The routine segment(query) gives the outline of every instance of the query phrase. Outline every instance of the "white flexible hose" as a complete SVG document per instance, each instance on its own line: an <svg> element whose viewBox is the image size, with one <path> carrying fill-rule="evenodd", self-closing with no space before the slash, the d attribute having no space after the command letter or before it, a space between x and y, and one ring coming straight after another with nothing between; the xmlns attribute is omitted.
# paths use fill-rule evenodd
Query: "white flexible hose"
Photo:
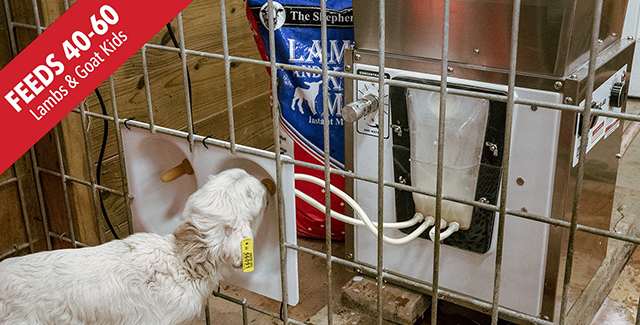
<svg viewBox="0 0 640 325"><path fill-rule="evenodd" d="M413 218L407 221L391 223L383 223L383 228L400 229L407 228L412 226L424 220L424 216L420 213L416 213ZM295 195L299 198L308 203L317 209L324 213L326 213L325 205L322 204L303 192L295 188ZM331 216L333 218L346 223L359 226L365 225L365 223L361 220L347 216L336 211L330 210ZM372 223L377 229L377 222L372 222Z"/></svg>
<svg viewBox="0 0 640 325"><path fill-rule="evenodd" d="M459 223L455 222L451 222L448 227L444 232L441 232L440 238L440 242L444 240L454 233L459 230ZM430 230L429 235L430 239L435 242L435 227ZM446 226L446 222L443 221L445 220L441 220L441 229L442 229ZM444 226L442 225L443 223L442 222L444 222Z"/></svg>
<svg viewBox="0 0 640 325"><path fill-rule="evenodd" d="M329 184L330 191L342 199L353 208L355 212L362 220L364 225L377 237L378 233L377 229L364 211L355 200L342 191ZM422 224L410 234L401 238L392 238L382 235L383 241L389 244L398 245L406 243L415 239L429 227L435 223L435 219L429 215ZM325 187L325 183L324 180L305 174L294 174L294 180L306 181L320 186ZM303 197L299 196L300 192L296 190L296 196L315 207L318 208L313 202L318 202L306 195ZM343 221L352 224L353 218L346 217L350 221ZM319 204L322 208L321 211L326 211L324 205ZM331 211L331 216L334 217L334 211ZM417 218L414 214L414 219Z"/></svg>

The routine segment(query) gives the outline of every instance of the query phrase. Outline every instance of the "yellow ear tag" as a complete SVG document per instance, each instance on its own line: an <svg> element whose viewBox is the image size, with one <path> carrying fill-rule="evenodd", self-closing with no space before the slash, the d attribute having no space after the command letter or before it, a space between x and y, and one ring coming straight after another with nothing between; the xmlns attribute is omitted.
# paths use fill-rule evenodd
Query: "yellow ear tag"
<svg viewBox="0 0 640 325"><path fill-rule="evenodd" d="M245 273L254 271L254 261L253 244L253 240L250 238L246 238L241 241L242 261L242 268Z"/></svg>

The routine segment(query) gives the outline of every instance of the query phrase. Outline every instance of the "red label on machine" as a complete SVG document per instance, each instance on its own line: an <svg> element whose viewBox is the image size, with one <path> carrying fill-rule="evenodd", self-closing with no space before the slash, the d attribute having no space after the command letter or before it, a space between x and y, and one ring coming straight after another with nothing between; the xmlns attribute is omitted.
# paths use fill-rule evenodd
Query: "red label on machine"
<svg viewBox="0 0 640 325"><path fill-rule="evenodd" d="M152 0L127 1L123 0L95 1L83 0L77 2L6 66L0 72L0 138L3 152L0 156L0 174L4 171L97 87L145 43L193 0L180 0L158 3Z"/></svg>
<svg viewBox="0 0 640 325"><path fill-rule="evenodd" d="M611 106L609 100L613 88L615 83L624 80L627 69L627 65L624 66L593 91L592 111L599 110L617 112L621 112L621 108ZM608 117L597 115L593 115L591 123L589 127L588 138L586 150L587 153L599 142L603 139L608 137L620 127L620 121L616 118ZM579 155L581 139L578 128L580 127L579 120L576 120L576 127L574 139L574 145L572 166L576 166L579 159ZM579 105L584 108L585 101L583 100ZM582 115L578 115L577 119L582 119Z"/></svg>

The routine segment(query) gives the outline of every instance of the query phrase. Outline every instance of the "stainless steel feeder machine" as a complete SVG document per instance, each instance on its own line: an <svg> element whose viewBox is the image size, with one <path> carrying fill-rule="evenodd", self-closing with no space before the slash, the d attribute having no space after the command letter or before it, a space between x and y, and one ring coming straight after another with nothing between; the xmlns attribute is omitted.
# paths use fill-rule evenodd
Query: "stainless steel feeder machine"
<svg viewBox="0 0 640 325"><path fill-rule="evenodd" d="M387 86L385 99L378 99L378 83L346 79L345 86L346 105L343 111L346 132L347 168L362 176L377 178L377 166L370 157L377 152L379 135L384 137L384 181L410 185L435 194L439 93L409 87ZM589 52L595 0L524 0L521 5L515 98L584 106L586 93ZM571 215L577 169L581 117L574 112L517 104L513 112L507 208L556 219L568 220ZM444 153L443 196L498 205L505 130L506 102L458 95L447 95ZM559 227L514 216L506 216L499 305L506 308L557 322L568 233ZM506 96L512 14L512 1L492 0L473 1L451 0L448 87ZM441 249L439 282L441 288L483 301L491 302L496 254L497 213L445 199L442 208L444 242ZM384 74L386 79L438 86L440 81L443 20L443 2L436 0L386 1L386 57ZM583 190L578 223L609 231L622 129L618 119L594 115L590 125L588 151L585 158ZM626 86L633 54L633 41L620 38L627 0L604 0L592 108L624 113L626 101ZM360 75L378 77L379 15L378 1L354 0L355 48L345 53L345 71ZM420 237L402 245L384 245L384 269L427 285L432 281L433 244L426 230ZM573 273L569 294L569 307L574 303L605 258L608 238L579 232L576 239ZM418 211L425 215L434 215L435 198L387 186L384 190L384 222L409 221ZM354 227L348 243L354 261L375 266L377 259L377 238L364 227ZM377 184L355 179L348 190L369 216L377 216ZM415 227L406 230L386 229L385 235L401 238ZM379 129L377 106L384 109L384 130ZM445 233L454 222L459 229Z"/></svg>

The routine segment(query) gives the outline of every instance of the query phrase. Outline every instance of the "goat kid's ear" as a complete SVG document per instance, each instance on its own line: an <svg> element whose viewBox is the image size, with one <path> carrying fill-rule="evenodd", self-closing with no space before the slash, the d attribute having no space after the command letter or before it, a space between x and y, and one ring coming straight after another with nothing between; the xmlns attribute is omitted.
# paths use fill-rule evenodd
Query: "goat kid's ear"
<svg viewBox="0 0 640 325"><path fill-rule="evenodd" d="M235 268L242 268L242 260L241 243L244 238L253 238L253 234L249 224L245 222L234 225L225 225L224 230L225 237L223 243L224 255L225 261Z"/></svg>

